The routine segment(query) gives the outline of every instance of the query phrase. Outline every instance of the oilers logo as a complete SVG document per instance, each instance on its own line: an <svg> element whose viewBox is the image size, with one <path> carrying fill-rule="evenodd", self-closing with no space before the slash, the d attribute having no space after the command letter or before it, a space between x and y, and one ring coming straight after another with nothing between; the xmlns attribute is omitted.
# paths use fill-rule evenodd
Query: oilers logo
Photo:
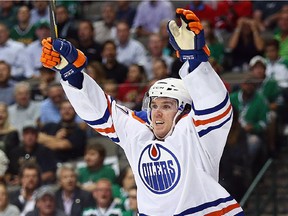
<svg viewBox="0 0 288 216"><path fill-rule="evenodd" d="M176 186L179 181L181 172L179 163L177 159L173 153L168 149L158 143L153 143L146 146L143 150L140 156L138 166L138 170L140 177L142 181L148 189L154 193L159 194L164 194L170 191Z"/></svg>

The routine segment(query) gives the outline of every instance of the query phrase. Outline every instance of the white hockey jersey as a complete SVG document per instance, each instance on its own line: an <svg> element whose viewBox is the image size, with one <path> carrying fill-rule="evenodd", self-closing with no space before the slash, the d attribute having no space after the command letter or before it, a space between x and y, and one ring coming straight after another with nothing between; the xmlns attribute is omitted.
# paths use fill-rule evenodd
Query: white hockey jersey
<svg viewBox="0 0 288 216"><path fill-rule="evenodd" d="M84 74L83 88L80 90L71 86L65 81L61 81L63 87L77 114L99 133L110 138L124 149L135 176L138 190L137 194L139 215L160 216L176 216L193 215L197 216L244 215L241 207L218 182L219 163L232 121L232 109L226 89L218 76L209 63L203 62L192 72L188 73L188 64L186 61L179 73L185 84L193 101L191 112L180 120L176 125L172 134L163 141L156 140L152 132L147 125L147 116L145 112L135 112L119 105L108 95L104 94L102 90L88 75Z"/></svg>

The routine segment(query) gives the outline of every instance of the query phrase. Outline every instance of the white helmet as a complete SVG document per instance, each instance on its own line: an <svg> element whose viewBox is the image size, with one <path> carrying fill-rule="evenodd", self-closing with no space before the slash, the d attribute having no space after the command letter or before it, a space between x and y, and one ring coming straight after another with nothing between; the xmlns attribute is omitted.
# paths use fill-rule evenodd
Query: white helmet
<svg viewBox="0 0 288 216"><path fill-rule="evenodd" d="M162 79L155 82L150 88L148 92L143 101L142 109L146 111L147 111L147 115L150 125L151 123L151 113L150 104L152 100L153 99L159 97L164 97L169 98L176 99L178 103L178 111L173 120L174 123L170 131L166 136L166 137L171 134L175 125L177 117L183 112L186 105L192 105L192 100L184 84L183 80L174 78L165 78L167 79Z"/></svg>

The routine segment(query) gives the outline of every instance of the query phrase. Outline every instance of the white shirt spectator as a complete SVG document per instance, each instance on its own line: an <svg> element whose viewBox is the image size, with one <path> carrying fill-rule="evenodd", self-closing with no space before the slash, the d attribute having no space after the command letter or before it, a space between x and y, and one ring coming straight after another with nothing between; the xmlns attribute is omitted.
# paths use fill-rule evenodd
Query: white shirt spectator
<svg viewBox="0 0 288 216"><path fill-rule="evenodd" d="M19 77L31 78L33 74L33 71L31 67L27 64L29 58L30 57L25 54L25 46L23 43L15 41L11 39L8 39L6 43L4 45L0 46L0 60L4 60L5 61L9 64L11 65L11 74L12 78ZM38 59L40 58L39 56Z"/></svg>

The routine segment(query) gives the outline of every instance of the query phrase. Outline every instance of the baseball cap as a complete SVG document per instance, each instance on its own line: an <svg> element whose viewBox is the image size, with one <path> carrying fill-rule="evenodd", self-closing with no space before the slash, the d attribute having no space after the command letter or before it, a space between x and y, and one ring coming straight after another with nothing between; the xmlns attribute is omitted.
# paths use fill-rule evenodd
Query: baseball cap
<svg viewBox="0 0 288 216"><path fill-rule="evenodd" d="M32 125L26 125L28 126L24 126L22 132L25 133L27 132L38 133L38 128Z"/></svg>
<svg viewBox="0 0 288 216"><path fill-rule="evenodd" d="M257 62L258 63L262 63L266 68L266 62L265 58L261 57L263 56L258 55L256 56L255 56L250 60L249 64L250 68L255 66Z"/></svg>
<svg viewBox="0 0 288 216"><path fill-rule="evenodd" d="M48 195L54 198L55 196L55 192L52 186L46 185L42 186L37 190L35 197L37 201L38 200L45 196L46 195Z"/></svg>
<svg viewBox="0 0 288 216"><path fill-rule="evenodd" d="M48 22L45 20L39 20L39 21L35 23L35 27L36 29L41 28L50 28L50 26L49 22Z"/></svg>

